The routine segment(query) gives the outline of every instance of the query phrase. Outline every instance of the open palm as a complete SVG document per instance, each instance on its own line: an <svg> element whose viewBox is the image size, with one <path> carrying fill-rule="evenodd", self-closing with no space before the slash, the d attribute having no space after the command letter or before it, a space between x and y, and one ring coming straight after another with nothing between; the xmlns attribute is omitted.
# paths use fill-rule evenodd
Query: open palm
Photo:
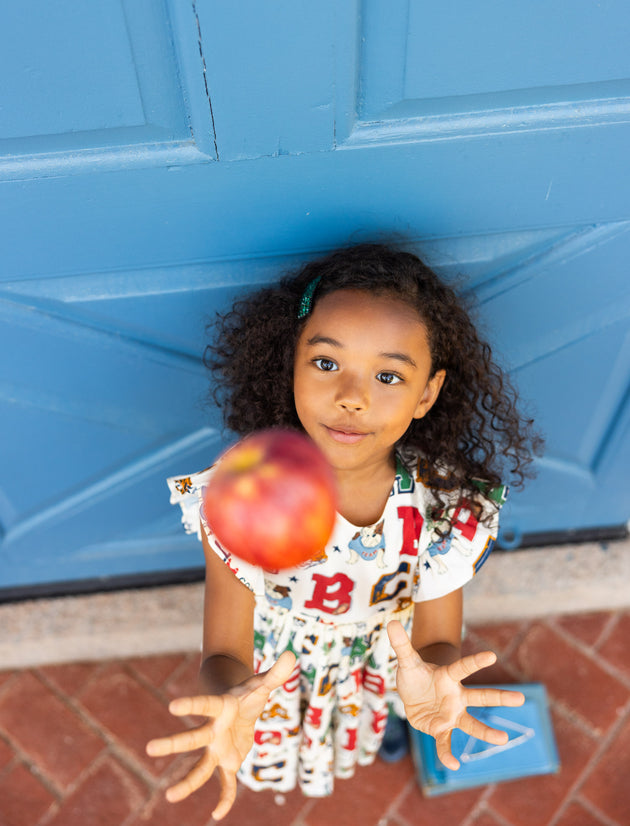
<svg viewBox="0 0 630 826"><path fill-rule="evenodd" d="M460 764L451 752L451 733L455 727L478 739L497 745L507 743L508 736L505 732L491 728L470 715L466 708L470 706L520 706L524 701L524 697L520 692L489 688L472 689L461 685L462 680L479 670L493 664L496 660L496 654L487 651L462 658L446 666L439 666L424 662L412 645L408 636L400 622L392 620L387 627L389 638L398 660L397 679L397 689L405 708L408 721L413 727L435 737L438 757L447 768L457 770Z"/></svg>
<svg viewBox="0 0 630 826"><path fill-rule="evenodd" d="M220 780L221 790L219 802L212 815L215 820L221 819L229 812L236 796L236 773L253 744L255 724L263 709L272 690L281 685L288 679L294 667L295 657L289 652L284 652L269 670L253 677L223 695L206 695L176 699L169 704L169 711L176 716L196 715L209 718L207 722L195 729L171 736L150 741L146 748L148 754L155 757L196 750L200 748L204 749L202 757L189 773L179 782L167 790L166 795L169 802L177 802L184 799L203 785L217 768Z"/></svg>

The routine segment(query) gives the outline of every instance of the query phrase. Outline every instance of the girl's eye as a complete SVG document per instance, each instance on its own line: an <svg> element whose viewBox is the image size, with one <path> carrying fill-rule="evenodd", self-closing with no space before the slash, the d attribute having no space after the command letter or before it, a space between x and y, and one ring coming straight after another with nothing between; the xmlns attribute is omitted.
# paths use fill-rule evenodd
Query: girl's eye
<svg viewBox="0 0 630 826"><path fill-rule="evenodd" d="M386 372L382 372L377 375L377 380L384 384L391 385L396 384L402 381L401 377L393 373Z"/></svg>
<svg viewBox="0 0 630 826"><path fill-rule="evenodd" d="M338 368L335 362L329 359L323 358L314 359L314 363L320 370L328 372L336 371Z"/></svg>

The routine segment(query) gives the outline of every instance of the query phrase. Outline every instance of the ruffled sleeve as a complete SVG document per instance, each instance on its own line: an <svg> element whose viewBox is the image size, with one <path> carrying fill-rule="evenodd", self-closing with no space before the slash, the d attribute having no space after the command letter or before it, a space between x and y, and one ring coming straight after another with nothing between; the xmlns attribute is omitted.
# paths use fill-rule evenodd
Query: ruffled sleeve
<svg viewBox="0 0 630 826"><path fill-rule="evenodd" d="M467 505L447 507L453 518L453 529L444 536L440 536L440 528L444 526L446 513L436 520L427 519L425 523L426 533L421 541L419 549L417 575L413 595L414 602L426 601L441 597L460 588L476 575L492 551L498 532L499 512L507 497L507 487L502 486L491 490L488 494L490 501L485 503L483 512L478 519Z"/></svg>
<svg viewBox="0 0 630 826"><path fill-rule="evenodd" d="M205 518L203 507L203 500L204 490L210 480L213 470L213 466L202 471L186 476L171 477L167 479L167 484L171 493L170 503L180 507L182 514L181 520L186 533L197 535L198 539L202 541L202 530L206 535L210 546L224 563L228 566L237 578L258 596L262 596L265 591L263 570L234 556L221 546Z"/></svg>

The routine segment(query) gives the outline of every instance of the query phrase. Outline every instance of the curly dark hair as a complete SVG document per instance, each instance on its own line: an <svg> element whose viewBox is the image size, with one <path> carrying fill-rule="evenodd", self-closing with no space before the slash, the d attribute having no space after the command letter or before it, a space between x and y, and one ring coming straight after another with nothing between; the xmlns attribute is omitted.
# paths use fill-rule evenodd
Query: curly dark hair
<svg viewBox="0 0 630 826"><path fill-rule="evenodd" d="M423 480L433 492L436 514L445 507L444 491L460 491L458 504L471 501L488 520L497 509L489 492L507 476L511 484L519 488L532 473L533 455L539 452L543 442L533 428L533 421L519 414L517 394L504 371L494 362L490 346L480 339L464 300L415 254L381 243L353 245L308 263L298 271L236 302L231 311L216 318L213 341L206 349L203 360L214 376L213 400L223 409L226 426L240 436L268 427L301 428L293 400L293 369L296 344L306 319L297 318L304 290L317 277L312 306L326 294L342 289L353 289L398 298L416 309L427 330L433 372L444 369L447 375L438 399L425 418L412 420L398 447L412 449L422 457ZM442 516L450 522L448 509Z"/></svg>

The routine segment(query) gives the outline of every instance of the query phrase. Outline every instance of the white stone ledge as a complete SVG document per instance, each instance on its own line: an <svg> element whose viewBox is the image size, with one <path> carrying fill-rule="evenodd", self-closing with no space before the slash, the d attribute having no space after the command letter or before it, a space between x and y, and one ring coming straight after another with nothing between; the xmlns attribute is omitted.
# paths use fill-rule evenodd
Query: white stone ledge
<svg viewBox="0 0 630 826"><path fill-rule="evenodd" d="M469 623L531 618L538 616L625 608L630 606L630 539L607 543L589 543L492 554L480 574L465 589L466 618Z"/></svg>
<svg viewBox="0 0 630 826"><path fill-rule="evenodd" d="M39 600L0 605L0 670L47 664L199 650L201 641L203 584L192 584ZM465 588L465 612L467 624L495 622L564 613L622 609L630 606L630 540L555 547L492 554L481 573Z"/></svg>

